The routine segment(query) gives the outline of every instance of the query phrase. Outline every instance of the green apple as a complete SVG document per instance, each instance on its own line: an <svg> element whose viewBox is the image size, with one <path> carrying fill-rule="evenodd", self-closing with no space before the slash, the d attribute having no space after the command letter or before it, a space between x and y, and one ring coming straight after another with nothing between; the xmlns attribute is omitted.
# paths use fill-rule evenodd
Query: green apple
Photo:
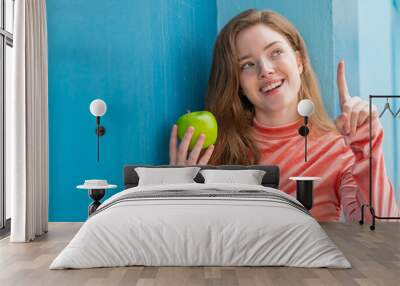
<svg viewBox="0 0 400 286"><path fill-rule="evenodd" d="M179 140L182 140L187 128L191 126L194 127L194 132L189 145L189 149L192 149L195 145L201 133L205 134L205 141L203 145L203 149L216 142L218 131L217 121L212 113L207 111L197 111L195 112L189 112L183 115L178 119L176 123L178 128L178 136Z"/></svg>

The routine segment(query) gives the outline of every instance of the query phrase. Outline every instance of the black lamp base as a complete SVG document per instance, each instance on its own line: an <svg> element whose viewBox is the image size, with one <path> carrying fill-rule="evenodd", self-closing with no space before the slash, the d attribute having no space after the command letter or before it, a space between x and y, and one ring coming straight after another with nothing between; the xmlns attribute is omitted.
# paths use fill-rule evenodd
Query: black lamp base
<svg viewBox="0 0 400 286"><path fill-rule="evenodd" d="M101 204L100 200L104 197L105 193L105 189L91 189L89 190L89 194L90 198L94 201L89 205L88 210L89 217L93 212L95 212L97 209Z"/></svg>
<svg viewBox="0 0 400 286"><path fill-rule="evenodd" d="M304 207L308 210L312 209L313 203L313 181L305 180L297 180L296 182L297 186L296 191L296 199L303 204Z"/></svg>
<svg viewBox="0 0 400 286"><path fill-rule="evenodd" d="M313 206L313 182L321 179L321 177L309 177L302 176L298 177L291 177L288 179L296 181L296 199L308 210L310 210Z"/></svg>
<svg viewBox="0 0 400 286"><path fill-rule="evenodd" d="M103 136L104 135L106 130L105 129L103 126L100 126L96 128L95 131L96 135L101 136Z"/></svg>

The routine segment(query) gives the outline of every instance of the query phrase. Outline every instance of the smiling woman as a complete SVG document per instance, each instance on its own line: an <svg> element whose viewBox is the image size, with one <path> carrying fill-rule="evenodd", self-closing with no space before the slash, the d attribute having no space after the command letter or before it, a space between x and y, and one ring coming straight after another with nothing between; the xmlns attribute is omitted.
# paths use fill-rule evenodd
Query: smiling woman
<svg viewBox="0 0 400 286"><path fill-rule="evenodd" d="M278 165L281 172L280 190L288 194L295 195L296 189L295 182L288 180L293 176L323 177L315 186L314 204L311 213L319 221L339 221L342 212L348 221L361 219L360 208L368 197L368 128L369 104L358 97L349 94L345 77L345 68L343 60L339 62L337 72L337 82L341 112L334 122L326 113L321 98L318 82L310 62L305 43L297 29L284 17L272 11L247 10L232 18L220 32L215 43L212 65L206 102L207 109L215 115L219 126L218 139L213 150L206 150L208 163L215 165L228 164L243 164ZM373 123L373 156L377 165L372 179L376 191L373 199L376 205L376 212L381 216L398 215L399 211L395 202L393 187L386 174L382 152L383 131L374 106L371 116ZM310 132L308 148L308 162L303 162L302 137L298 135L298 130L302 123L301 117L297 112L297 105L301 99L309 99L315 104L315 111L310 118ZM188 154L187 143L191 138L191 134L187 134L177 148L174 143L170 145L170 154L178 154L177 162L185 162L188 157L193 161L192 153ZM176 135L173 129L170 142L174 142ZM204 156L198 161L204 163Z"/></svg>
<svg viewBox="0 0 400 286"><path fill-rule="evenodd" d="M220 139L211 158L211 163L244 164L255 164L259 159L259 151L251 134L251 128L254 118L271 126L280 126L300 118L297 112L297 101L303 99L310 99L315 103L316 111L311 121L323 131L331 131L335 129L333 123L326 114L321 99L316 77L309 61L307 50L304 41L295 27L287 20L276 12L249 10L234 17L221 31L215 44L212 69L210 77L207 101L207 106L217 117L220 128L225 131L218 135Z"/></svg>

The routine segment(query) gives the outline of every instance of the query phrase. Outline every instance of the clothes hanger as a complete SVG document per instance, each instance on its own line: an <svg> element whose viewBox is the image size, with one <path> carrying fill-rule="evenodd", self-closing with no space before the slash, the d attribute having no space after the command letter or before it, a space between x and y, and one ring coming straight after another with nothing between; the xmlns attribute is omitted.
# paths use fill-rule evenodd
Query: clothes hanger
<svg viewBox="0 0 400 286"><path fill-rule="evenodd" d="M400 107L394 116L395 117L397 117L400 113Z"/></svg>
<svg viewBox="0 0 400 286"><path fill-rule="evenodd" d="M384 116L382 115L387 111L385 110L389 110L389 111L392 115L394 117L396 116L398 112L397 112L395 116L394 112L391 109L389 102L389 98L387 98L387 101L385 105L383 110L379 116L380 117Z"/></svg>

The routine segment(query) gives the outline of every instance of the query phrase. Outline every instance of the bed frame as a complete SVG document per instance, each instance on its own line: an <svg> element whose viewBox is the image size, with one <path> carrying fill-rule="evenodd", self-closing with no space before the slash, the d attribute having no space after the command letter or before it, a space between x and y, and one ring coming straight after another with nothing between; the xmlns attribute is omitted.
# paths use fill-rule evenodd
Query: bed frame
<svg viewBox="0 0 400 286"><path fill-rule="evenodd" d="M233 170L242 170L255 169L267 171L262 180L262 185L268 187L279 189L279 167L272 165L252 165L248 166L238 165L228 165L210 166L196 166L202 169L210 169ZM139 178L135 170L136 167L155 167L176 168L187 167L184 166L158 165L124 165L124 189L135 187L138 185ZM194 180L198 183L204 183L204 179L200 173L198 173Z"/></svg>

